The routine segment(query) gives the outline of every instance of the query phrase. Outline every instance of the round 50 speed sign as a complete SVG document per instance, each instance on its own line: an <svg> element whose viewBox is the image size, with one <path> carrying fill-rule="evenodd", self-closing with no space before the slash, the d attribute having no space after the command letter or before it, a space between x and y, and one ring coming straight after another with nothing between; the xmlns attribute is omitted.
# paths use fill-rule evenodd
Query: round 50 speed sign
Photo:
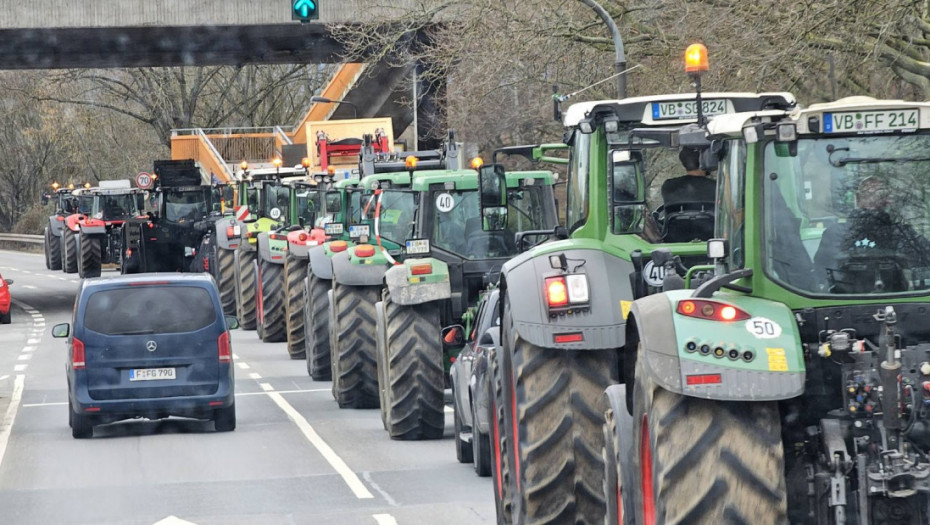
<svg viewBox="0 0 930 525"><path fill-rule="evenodd" d="M141 172L137 174L136 179L137 187L144 189L149 189L152 185L153 181L151 176L146 172Z"/></svg>

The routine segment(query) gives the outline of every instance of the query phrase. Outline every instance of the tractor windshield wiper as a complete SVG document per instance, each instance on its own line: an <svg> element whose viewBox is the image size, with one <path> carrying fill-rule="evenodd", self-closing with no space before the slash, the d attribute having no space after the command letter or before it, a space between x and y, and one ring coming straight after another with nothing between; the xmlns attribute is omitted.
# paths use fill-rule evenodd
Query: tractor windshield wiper
<svg viewBox="0 0 930 525"><path fill-rule="evenodd" d="M850 157L834 159L832 154L842 151L849 151L848 147L835 148L832 144L825 147L828 154L828 160L833 167L843 167L849 164L873 164L882 163L905 162L923 162L930 161L930 157Z"/></svg>

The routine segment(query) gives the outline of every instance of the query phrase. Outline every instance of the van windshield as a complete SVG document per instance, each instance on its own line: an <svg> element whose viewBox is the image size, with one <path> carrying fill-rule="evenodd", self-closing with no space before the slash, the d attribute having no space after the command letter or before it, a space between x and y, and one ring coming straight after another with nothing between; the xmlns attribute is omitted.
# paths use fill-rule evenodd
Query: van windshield
<svg viewBox="0 0 930 525"><path fill-rule="evenodd" d="M171 286L167 287L149 286L135 286L130 288L122 288L98 291L89 297L84 316L84 326L89 330L108 335L132 335L193 332L213 324L218 318L208 290L199 287Z"/></svg>

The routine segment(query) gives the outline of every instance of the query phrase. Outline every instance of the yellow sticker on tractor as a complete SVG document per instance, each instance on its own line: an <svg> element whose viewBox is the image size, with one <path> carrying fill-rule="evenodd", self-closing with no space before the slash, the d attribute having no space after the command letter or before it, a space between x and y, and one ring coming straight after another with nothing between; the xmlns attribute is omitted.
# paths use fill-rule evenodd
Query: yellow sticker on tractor
<svg viewBox="0 0 930 525"><path fill-rule="evenodd" d="M788 371L788 364L786 354L784 348L765 348L768 356L768 365L770 371Z"/></svg>
<svg viewBox="0 0 930 525"><path fill-rule="evenodd" d="M620 306L623 319L627 319L632 305L632 301L620 300Z"/></svg>

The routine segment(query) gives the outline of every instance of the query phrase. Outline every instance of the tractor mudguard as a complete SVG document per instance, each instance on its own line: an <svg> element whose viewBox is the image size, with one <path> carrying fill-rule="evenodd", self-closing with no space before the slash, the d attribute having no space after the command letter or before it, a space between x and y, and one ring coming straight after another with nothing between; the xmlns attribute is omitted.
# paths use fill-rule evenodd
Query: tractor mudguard
<svg viewBox="0 0 930 525"><path fill-rule="evenodd" d="M65 225L63 220L58 220L57 215L49 218L49 231L51 236L56 238L61 236Z"/></svg>
<svg viewBox="0 0 930 525"><path fill-rule="evenodd" d="M270 238L270 232L263 232L258 235L257 246L258 256L260 261L265 261L274 264L284 265L284 254L280 247L286 247L286 241L273 241ZM275 247L271 247L273 242L275 243Z"/></svg>
<svg viewBox="0 0 930 525"><path fill-rule="evenodd" d="M83 225L79 228L82 235L106 234L106 225Z"/></svg>
<svg viewBox="0 0 930 525"><path fill-rule="evenodd" d="M403 264L394 266L387 270L384 276L385 283L391 295L391 301L399 305L412 305L452 298L448 267L446 263L432 258L407 259ZM412 266L423 265L427 263L432 264L432 273L425 275L413 275L411 270Z"/></svg>
<svg viewBox="0 0 930 525"><path fill-rule="evenodd" d="M332 280L333 276L333 268L332 261L323 246L317 246L309 249L308 253L310 269L317 278L321 279Z"/></svg>
<svg viewBox="0 0 930 525"><path fill-rule="evenodd" d="M242 241L241 236L241 230L239 235L228 236L227 229L230 227L236 228L237 224L236 220L231 217L225 217L215 222L215 236L218 248L222 249L231 250L237 249Z"/></svg>
<svg viewBox="0 0 930 525"><path fill-rule="evenodd" d="M625 343L625 322L623 310L633 298L628 275L634 271L631 263L603 251L594 249L573 249L568 246L565 250L549 251L541 256L527 252L507 262L503 267L501 275L502 288L516 291L508 294L515 329L521 337L534 345L547 348L585 350L614 349L623 347ZM586 275L590 293L590 300L587 308L578 312L550 317L545 294L545 277L563 274L561 270L552 268L549 256L565 254L569 273L582 273ZM555 334L582 333L582 340L578 342L555 343Z"/></svg>
<svg viewBox="0 0 930 525"><path fill-rule="evenodd" d="M634 302L630 308L629 318L636 326L645 357L645 371L664 389L687 396L726 401L767 401L787 399L800 395L804 390L805 366L799 331L791 311L783 304L758 298L732 294L718 294L704 303L697 304L694 316L676 312L679 302L691 299L692 290L678 290L645 297ZM710 304L714 312L727 305L737 308L737 320L727 321L710 318L700 312L705 304Z"/></svg>
<svg viewBox="0 0 930 525"><path fill-rule="evenodd" d="M381 264L352 264L351 260L352 256L351 251L344 251L335 254L332 259L332 279L336 282L340 284L355 286L381 286L384 282L384 276L388 266Z"/></svg>
<svg viewBox="0 0 930 525"><path fill-rule="evenodd" d="M314 247L325 243L326 236L323 229L315 228L310 231L301 230L291 231L287 233L287 240L288 252L294 257L302 259L307 259L309 250Z"/></svg>

